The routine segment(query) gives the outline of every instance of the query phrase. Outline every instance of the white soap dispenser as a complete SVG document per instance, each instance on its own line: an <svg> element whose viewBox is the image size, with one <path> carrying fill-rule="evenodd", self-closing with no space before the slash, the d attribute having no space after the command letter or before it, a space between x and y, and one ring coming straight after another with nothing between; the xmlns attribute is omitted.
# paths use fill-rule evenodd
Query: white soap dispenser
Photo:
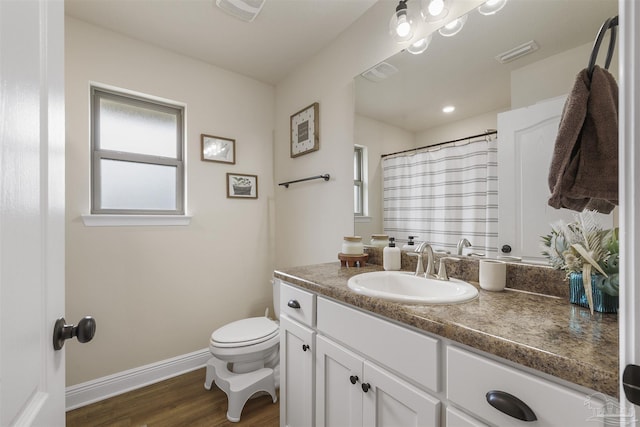
<svg viewBox="0 0 640 427"><path fill-rule="evenodd" d="M399 248L395 244L395 238L390 236L389 241L389 245L383 249L383 266L384 270L391 271L395 271L400 270L401 266L401 252Z"/></svg>
<svg viewBox="0 0 640 427"><path fill-rule="evenodd" d="M416 248L415 243L413 239L419 236L408 236L408 241L404 246L403 244L402 250L405 251L411 252L415 251Z"/></svg>

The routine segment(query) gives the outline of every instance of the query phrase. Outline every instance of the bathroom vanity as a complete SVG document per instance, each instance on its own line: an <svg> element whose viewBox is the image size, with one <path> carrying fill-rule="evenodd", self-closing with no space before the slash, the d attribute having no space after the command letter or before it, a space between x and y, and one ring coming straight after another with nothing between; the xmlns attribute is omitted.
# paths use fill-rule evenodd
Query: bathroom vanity
<svg viewBox="0 0 640 427"><path fill-rule="evenodd" d="M509 289L503 292L490 292L480 289L478 298L467 303L438 305L406 305L359 295L346 288L348 279L356 274L381 270L377 264L358 268L343 268L338 262L275 271L274 276L280 286L281 325L281 426L508 426L514 425L559 426L605 425L607 412L617 405L618 381L618 333L617 316L597 313L592 317L587 310L570 304L563 298Z"/></svg>

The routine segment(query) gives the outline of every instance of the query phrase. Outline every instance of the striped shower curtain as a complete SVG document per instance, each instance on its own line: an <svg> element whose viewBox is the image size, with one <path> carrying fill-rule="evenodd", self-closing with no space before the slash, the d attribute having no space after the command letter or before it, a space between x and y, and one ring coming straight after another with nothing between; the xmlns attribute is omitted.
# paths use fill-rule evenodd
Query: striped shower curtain
<svg viewBox="0 0 640 427"><path fill-rule="evenodd" d="M416 240L429 242L435 250L445 250L455 253L457 243L462 238L466 238L471 242L474 252L496 253L498 243L497 140L483 140L459 144L450 144L383 158L383 225L385 234L395 237L400 242L406 241L409 235L418 236Z"/></svg>

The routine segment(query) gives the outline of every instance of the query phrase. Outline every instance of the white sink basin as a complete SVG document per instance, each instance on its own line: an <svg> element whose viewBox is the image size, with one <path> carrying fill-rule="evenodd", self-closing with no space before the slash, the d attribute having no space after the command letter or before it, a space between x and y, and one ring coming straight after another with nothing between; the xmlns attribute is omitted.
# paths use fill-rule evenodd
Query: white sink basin
<svg viewBox="0 0 640 427"><path fill-rule="evenodd" d="M348 279L348 287L357 293L365 295L403 303L444 304L466 302L478 296L478 290L472 285L464 281L452 278L448 281L426 278L422 276L416 276L411 272L379 271L359 274Z"/></svg>

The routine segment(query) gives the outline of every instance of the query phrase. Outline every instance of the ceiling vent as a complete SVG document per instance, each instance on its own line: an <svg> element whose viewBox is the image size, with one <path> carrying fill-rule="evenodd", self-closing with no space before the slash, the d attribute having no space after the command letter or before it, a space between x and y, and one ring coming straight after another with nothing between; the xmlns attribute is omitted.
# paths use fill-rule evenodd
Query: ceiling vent
<svg viewBox="0 0 640 427"><path fill-rule="evenodd" d="M266 0L216 0L216 5L221 9L227 13L243 21L252 22L260 12Z"/></svg>
<svg viewBox="0 0 640 427"><path fill-rule="evenodd" d="M398 72L398 69L392 65L385 62L382 62L370 69L362 73L361 76L370 81L375 82L379 82Z"/></svg>
<svg viewBox="0 0 640 427"><path fill-rule="evenodd" d="M517 59L534 52L540 48L535 41L531 40L531 41L525 43L498 55L495 57L497 61L503 64L510 62Z"/></svg>

